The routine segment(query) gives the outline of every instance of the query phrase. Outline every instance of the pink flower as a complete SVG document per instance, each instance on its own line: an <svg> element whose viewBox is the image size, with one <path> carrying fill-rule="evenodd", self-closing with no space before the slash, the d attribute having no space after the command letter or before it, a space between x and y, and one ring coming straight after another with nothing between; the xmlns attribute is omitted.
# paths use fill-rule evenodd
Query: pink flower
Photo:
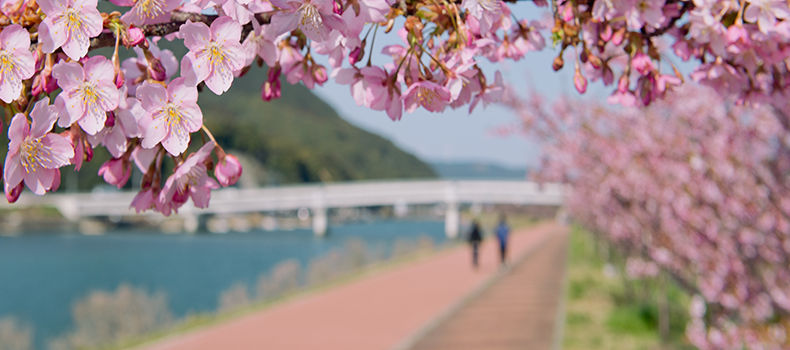
<svg viewBox="0 0 790 350"><path fill-rule="evenodd" d="M131 174L132 168L131 164L128 159L120 158L121 159L115 158L107 161L101 166L97 174L104 177L103 178L108 184L113 185L120 189L126 184Z"/></svg>
<svg viewBox="0 0 790 350"><path fill-rule="evenodd" d="M502 7L503 5L501 0L464 0L461 7L466 10L479 21L480 29L480 33L484 36L490 32L494 25L502 16Z"/></svg>
<svg viewBox="0 0 790 350"><path fill-rule="evenodd" d="M753 23L757 23L760 31L767 34L770 31L776 26L777 18L782 19L786 19L790 17L790 9L785 1L779 0L748 0L749 5L744 12L744 20Z"/></svg>
<svg viewBox="0 0 790 350"><path fill-rule="evenodd" d="M120 96L114 82L114 69L112 63L102 56L94 56L86 61L82 67L76 62L66 63L62 61L55 65L53 69L53 75L57 80L59 85L63 90L57 97L55 103L60 108L60 113L58 125L62 127L67 127L76 122L87 134L94 135L104 127L107 112L117 108Z"/></svg>
<svg viewBox="0 0 790 350"><path fill-rule="evenodd" d="M203 115L199 107L196 103L198 96L197 89L193 87L187 87L184 83L184 78L177 78L170 82L166 90L162 85L146 82L138 89L138 93L142 98L142 107L147 111L141 119L139 125L142 130L142 141L141 145L145 148L152 148L161 142L162 146L171 154L175 156L179 155L185 151L189 143L190 133L198 131L202 124Z"/></svg>
<svg viewBox="0 0 790 350"><path fill-rule="evenodd" d="M647 75L654 70L654 67L651 58L645 54L641 52L637 52L632 59L631 66L639 72L643 76Z"/></svg>
<svg viewBox="0 0 790 350"><path fill-rule="evenodd" d="M9 103L20 97L23 86L22 81L31 78L35 72L35 59L29 50L30 46L30 39L27 30L18 25L11 25L0 31L0 73L0 100Z"/></svg>
<svg viewBox="0 0 790 350"><path fill-rule="evenodd" d="M185 202L187 196L191 197L196 207L200 208L204 208L208 207L210 196L210 190L220 188L218 183L207 175L207 168L204 161L211 156L211 153L215 145L213 141L207 143L199 149L196 153L192 154L180 165L175 169L174 174L168 178L160 196L160 200L164 203L172 202L179 203Z"/></svg>
<svg viewBox="0 0 790 350"><path fill-rule="evenodd" d="M100 144L104 145L114 158L120 158L127 150L129 144L128 138L140 137L140 132L138 126L138 122L146 112L141 106L140 101L135 98L129 97L121 100L118 107L115 111L110 113L112 117L112 124L109 117L105 123L105 127L95 135L89 137L90 143L95 147Z"/></svg>
<svg viewBox="0 0 790 350"><path fill-rule="evenodd" d="M350 85L351 94L357 105L369 107L367 85L368 85L363 75L358 68L353 67L351 68L347 68L337 69L332 72L332 76L338 84L346 85ZM382 68L374 67L380 70Z"/></svg>
<svg viewBox="0 0 790 350"><path fill-rule="evenodd" d="M214 170L218 183L224 187L234 185L240 177L242 173L242 167L238 158L232 155L226 155L224 158L220 159Z"/></svg>
<svg viewBox="0 0 790 350"><path fill-rule="evenodd" d="M417 107L422 106L427 110L433 112L442 112L450 100L450 93L446 88L431 81L421 81L412 84L403 95L404 104L407 111L411 114Z"/></svg>
<svg viewBox="0 0 790 350"><path fill-rule="evenodd" d="M126 83L130 95L135 95L137 87L153 72L149 65L149 60L143 50L136 46L133 50L137 53L137 57L132 57L124 60L121 66L126 77ZM179 62L171 50L161 49L152 41L148 41L148 51L151 55L151 59L159 62L164 71L164 79L156 79L154 80L164 81L175 75L179 68Z"/></svg>
<svg viewBox="0 0 790 350"><path fill-rule="evenodd" d="M469 112L471 113L479 102L482 101L484 106L485 107L491 103L499 102L501 100L504 93L504 82L500 71L497 71L495 75L495 82L493 85L486 87L475 97L470 106Z"/></svg>
<svg viewBox="0 0 790 350"><path fill-rule="evenodd" d="M188 21L180 27L180 34L184 39L184 43L190 50L181 62L181 75L186 78L185 82L186 86L194 86L205 80L208 87L215 94L220 95L229 89L234 78L234 72L241 70L244 66L246 56L245 51L240 43L241 27L238 22L229 17L220 17L213 22L210 28L201 22L195 23Z"/></svg>
<svg viewBox="0 0 790 350"><path fill-rule="evenodd" d="M636 30L640 29L644 26L647 26L655 28L659 28L664 20L663 9L666 0L637 0L635 6L630 6L625 15L629 29Z"/></svg>
<svg viewBox="0 0 790 350"><path fill-rule="evenodd" d="M359 36L363 28L366 23L378 23L386 21L386 15L389 13L390 7L385 0L352 0L346 2L347 10L342 13L342 17L347 26L347 37L351 38Z"/></svg>
<svg viewBox="0 0 790 350"><path fill-rule="evenodd" d="M37 195L42 195L59 183L59 179L55 180L55 176L60 173L56 169L69 164L69 159L74 156L73 149L67 139L59 134L49 133L57 118L56 107L49 105L49 97L45 98L36 103L30 114L32 121L32 127L28 123L25 115L20 113L14 116L8 129L9 147L5 162L4 179L7 198L22 181Z"/></svg>
<svg viewBox="0 0 790 350"><path fill-rule="evenodd" d="M271 22L275 27L275 32L279 35L293 30L299 28L305 35L308 38L315 41L321 41L328 40L330 32L334 29L343 32L346 30L346 25L342 18L334 12L333 0L272 0L273 5L282 9L273 15Z"/></svg>
<svg viewBox="0 0 790 350"><path fill-rule="evenodd" d="M279 58L279 51L276 44L277 38L274 34L272 25L260 26L257 21L252 21L254 29L249 34L242 44L243 47L246 53L246 59L244 65L248 66L254 62L256 57L260 57L270 67L275 65Z"/></svg>
<svg viewBox="0 0 790 350"><path fill-rule="evenodd" d="M128 0L122 4L117 1L113 3L122 6L131 6L133 7L120 18L127 24L132 24L136 26L141 26L145 24L154 24L167 22L170 20L171 12L180 4L180 0Z"/></svg>
<svg viewBox="0 0 790 350"><path fill-rule="evenodd" d="M39 26L39 39L42 44L42 50L46 53L52 53L57 49L62 47L64 53L74 60L78 60L85 56L88 51L90 38L97 36L102 32L103 20L100 13L97 9L97 0L38 0L38 5L46 17Z"/></svg>

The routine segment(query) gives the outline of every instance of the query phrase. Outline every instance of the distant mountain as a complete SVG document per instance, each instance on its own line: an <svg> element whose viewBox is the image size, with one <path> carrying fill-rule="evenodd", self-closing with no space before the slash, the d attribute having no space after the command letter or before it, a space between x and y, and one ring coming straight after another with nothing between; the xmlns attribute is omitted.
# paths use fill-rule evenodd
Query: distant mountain
<svg viewBox="0 0 790 350"><path fill-rule="evenodd" d="M430 165L434 171L440 178L447 179L472 179L521 180L525 179L527 175L527 168L519 169L508 168L488 163L478 162L463 162L455 163L433 162Z"/></svg>

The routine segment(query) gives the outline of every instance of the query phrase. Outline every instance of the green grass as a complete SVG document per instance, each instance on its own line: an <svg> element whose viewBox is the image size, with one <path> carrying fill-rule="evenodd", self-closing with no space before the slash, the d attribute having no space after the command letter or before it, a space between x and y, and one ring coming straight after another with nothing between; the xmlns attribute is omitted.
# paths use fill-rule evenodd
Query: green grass
<svg viewBox="0 0 790 350"><path fill-rule="evenodd" d="M670 338L663 342L659 334L658 280L628 280L622 276L624 259L612 249L578 227L573 227L570 236L566 291L566 310L562 349L571 350L582 349L649 350L691 349L684 337L688 296L670 283L667 288L667 295L670 324ZM607 277L604 272L604 266L608 263L612 264L619 273L615 276Z"/></svg>

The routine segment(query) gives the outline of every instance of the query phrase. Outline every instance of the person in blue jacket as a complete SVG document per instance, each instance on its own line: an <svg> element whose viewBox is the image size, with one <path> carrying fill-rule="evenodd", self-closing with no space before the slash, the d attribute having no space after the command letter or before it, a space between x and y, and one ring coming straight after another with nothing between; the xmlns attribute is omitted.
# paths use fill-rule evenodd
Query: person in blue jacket
<svg viewBox="0 0 790 350"><path fill-rule="evenodd" d="M496 236L499 242L501 264L504 265L506 264L507 249L508 239L510 229L506 222L506 218L503 213L500 217L500 221L495 231L496 232Z"/></svg>

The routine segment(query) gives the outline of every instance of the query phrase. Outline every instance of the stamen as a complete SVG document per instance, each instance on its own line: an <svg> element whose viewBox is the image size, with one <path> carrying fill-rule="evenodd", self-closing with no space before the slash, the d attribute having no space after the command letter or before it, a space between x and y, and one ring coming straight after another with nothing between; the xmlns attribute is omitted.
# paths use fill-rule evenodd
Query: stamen
<svg viewBox="0 0 790 350"><path fill-rule="evenodd" d="M304 31L306 30L312 32L318 33L323 26L323 22L319 11L316 6L310 3L303 3L297 11L299 16L298 20L300 24L300 28Z"/></svg>
<svg viewBox="0 0 790 350"><path fill-rule="evenodd" d="M42 144L39 140L28 137L20 146L20 160L27 173L34 172L40 167L43 167L41 163L46 160L51 156L51 148Z"/></svg>
<svg viewBox="0 0 790 350"><path fill-rule="evenodd" d="M138 16L144 18L155 18L165 12L163 7L164 3L160 0L139 0L135 5L134 9Z"/></svg>

